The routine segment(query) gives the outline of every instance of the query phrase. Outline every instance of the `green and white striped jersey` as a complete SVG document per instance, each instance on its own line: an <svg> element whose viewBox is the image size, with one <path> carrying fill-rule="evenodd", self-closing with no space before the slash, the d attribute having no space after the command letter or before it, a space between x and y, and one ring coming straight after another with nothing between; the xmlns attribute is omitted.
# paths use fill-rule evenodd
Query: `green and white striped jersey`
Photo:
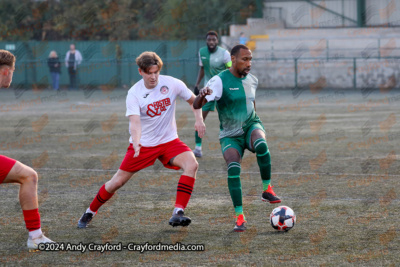
<svg viewBox="0 0 400 267"><path fill-rule="evenodd" d="M258 79L253 75L249 73L245 78L236 78L228 69L211 78L212 79L205 85L214 91L211 95L205 96L208 102L216 100L218 113L220 122L220 133L219 138L239 136L244 134L243 128L244 128L257 117L254 107L254 103L256 91L258 84Z"/></svg>

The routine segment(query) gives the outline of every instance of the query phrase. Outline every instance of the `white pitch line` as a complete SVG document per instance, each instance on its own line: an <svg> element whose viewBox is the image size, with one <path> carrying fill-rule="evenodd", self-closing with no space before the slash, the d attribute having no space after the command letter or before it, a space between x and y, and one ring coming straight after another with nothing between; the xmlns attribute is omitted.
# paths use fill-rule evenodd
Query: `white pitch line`
<svg viewBox="0 0 400 267"><path fill-rule="evenodd" d="M368 173L364 174L358 173L323 173L317 173L321 175L338 176L346 176L344 175L351 176L381 176L400 177L400 174L384 174ZM116 172L117 169L106 170L102 169L79 169L57 168L40 168L36 171L81 171L104 172ZM272 174L285 175L314 175L318 172L312 172L308 173L304 172L297 173L291 172L272 172ZM166 172L171 173L175 173L179 171L175 171L167 169L161 169L157 171L153 170L142 170L139 172L149 173ZM227 173L227 170L198 170L198 172L203 173ZM259 171L243 171L240 173L247 174L259 174Z"/></svg>
<svg viewBox="0 0 400 267"><path fill-rule="evenodd" d="M325 201L347 202L352 201L370 201L370 198L343 198L321 197L320 198L301 196L302 197L284 195L280 194L279 196L285 201L290 200L294 200L298 202L308 202L312 199L313 200L323 200L325 205L327 202ZM120 189L118 192L119 195L159 195L159 192L155 191L150 192L146 192L142 190L134 190ZM47 190L52 195L69 194L87 191L87 189L83 188L76 188L72 190L65 190L61 191L55 190ZM206 192L202 193L197 192L191 195L197 197L190 201L203 201L199 198L203 197L209 200L210 198L210 194ZM0 192L5 193L16 191L8 187L0 187ZM249 195L244 195L244 197L254 197L255 199L250 201L254 202L258 199L259 195L255 194ZM211 196L216 197L226 196L226 193L217 193L213 192ZM177 192L164 192L163 195L170 196L175 196ZM400 202L400 199L392 199L392 202ZM379 198L378 200L374 201L375 204L379 202ZM264 203L260 199L258 203ZM264 206L266 204L260 204Z"/></svg>

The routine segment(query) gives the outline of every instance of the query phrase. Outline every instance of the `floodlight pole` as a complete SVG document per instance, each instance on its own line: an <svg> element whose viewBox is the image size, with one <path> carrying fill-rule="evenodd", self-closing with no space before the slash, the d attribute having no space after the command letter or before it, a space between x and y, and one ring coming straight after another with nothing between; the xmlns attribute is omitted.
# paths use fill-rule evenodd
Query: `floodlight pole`
<svg viewBox="0 0 400 267"><path fill-rule="evenodd" d="M366 23L366 7L365 0L357 0L357 26L360 27L365 27Z"/></svg>

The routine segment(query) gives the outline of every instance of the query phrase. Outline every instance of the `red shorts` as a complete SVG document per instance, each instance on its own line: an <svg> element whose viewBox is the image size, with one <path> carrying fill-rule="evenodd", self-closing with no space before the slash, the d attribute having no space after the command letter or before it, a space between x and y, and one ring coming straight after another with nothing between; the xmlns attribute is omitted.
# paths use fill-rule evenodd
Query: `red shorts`
<svg viewBox="0 0 400 267"><path fill-rule="evenodd" d="M10 171L15 164L16 162L16 160L12 159L2 155L0 155L0 184L2 183L7 176Z"/></svg>
<svg viewBox="0 0 400 267"><path fill-rule="evenodd" d="M135 152L131 143L129 147L128 146L127 152L120 166L121 170L129 172L136 172L141 170L154 164L155 160L159 159L166 168L178 170L181 168L171 165L169 162L171 159L182 153L188 151L192 151L189 147L178 138L174 140L154 147L141 147L140 152L138 157L134 158L133 156Z"/></svg>

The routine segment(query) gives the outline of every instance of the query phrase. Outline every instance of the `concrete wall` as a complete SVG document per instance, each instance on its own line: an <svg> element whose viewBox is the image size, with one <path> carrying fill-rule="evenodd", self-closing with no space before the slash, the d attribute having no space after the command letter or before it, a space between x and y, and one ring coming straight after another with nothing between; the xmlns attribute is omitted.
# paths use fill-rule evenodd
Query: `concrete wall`
<svg viewBox="0 0 400 267"><path fill-rule="evenodd" d="M253 61L252 68L252 72L259 80L259 86L265 88L284 88L305 87L310 87L311 90L325 87L334 88L370 88L378 88L382 90L389 88L400 87L400 59L358 59L354 61L350 59L336 60L317 59L311 60L280 60L258 59Z"/></svg>
<svg viewBox="0 0 400 267"><path fill-rule="evenodd" d="M268 33L268 38L260 39L253 39L255 46L253 50L253 63L252 72L259 78L260 86L270 88L292 88L296 86L326 86L336 88L366 88L400 87L400 28L341 28L339 29L268 29L261 33ZM228 50L238 43L238 37L224 36L221 40ZM251 28L249 23L247 27Z"/></svg>
<svg viewBox="0 0 400 267"><path fill-rule="evenodd" d="M337 39L330 39L326 38L302 40L274 39L268 40L257 40L255 49L253 50L257 57L260 53L269 54L269 58L344 58L342 57L352 58L395 57L400 56L400 37L384 38L358 37L360 38L347 38L337 37Z"/></svg>
<svg viewBox="0 0 400 267"><path fill-rule="evenodd" d="M337 15L303 1L292 1L288 2L284 1L265 1L263 5L267 8L282 8L282 18L288 28L320 27L329 27L356 26L357 14L357 0L348 0L344 1L338 0L331 0L329 1L316 1L316 4L340 14L342 14L348 18L349 18L353 21L342 19L342 16Z"/></svg>

